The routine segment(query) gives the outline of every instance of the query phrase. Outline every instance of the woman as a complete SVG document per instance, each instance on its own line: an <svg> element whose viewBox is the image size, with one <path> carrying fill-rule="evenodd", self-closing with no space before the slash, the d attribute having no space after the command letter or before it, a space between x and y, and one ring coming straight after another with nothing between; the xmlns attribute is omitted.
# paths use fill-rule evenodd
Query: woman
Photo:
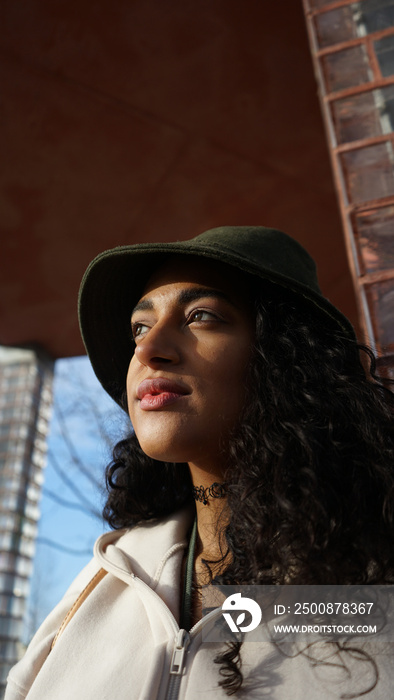
<svg viewBox="0 0 394 700"><path fill-rule="evenodd" d="M312 259L298 243L279 231L257 227L223 227L186 242L145 244L108 250L91 263L82 282L79 307L82 335L94 369L106 391L129 413L135 434L117 444L107 475L109 494L104 514L115 531L102 536L96 544L94 558L38 632L23 660L11 671L6 700L166 698L245 697L329 699L364 695L375 700L390 697L391 660L387 647L343 642L281 647L273 643L204 643L203 631L219 617L220 609L201 620L201 587L212 581L222 584L386 584L393 580L393 396L379 381L366 379L352 327L346 318L321 295Z"/></svg>

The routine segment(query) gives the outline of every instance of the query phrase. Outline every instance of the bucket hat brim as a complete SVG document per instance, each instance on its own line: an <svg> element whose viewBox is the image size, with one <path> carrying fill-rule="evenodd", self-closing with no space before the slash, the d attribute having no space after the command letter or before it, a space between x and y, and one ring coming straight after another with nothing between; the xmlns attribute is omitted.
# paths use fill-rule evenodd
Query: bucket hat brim
<svg viewBox="0 0 394 700"><path fill-rule="evenodd" d="M210 230L193 239L184 241L147 243L116 247L100 254L89 265L82 280L78 302L79 321L85 348L97 377L108 394L119 404L126 385L126 377L133 350L130 323L131 312L140 298L147 281L155 269L169 256L184 255L221 262L259 279L269 281L293 292L341 329L345 336L355 340L354 330L349 320L322 295L317 278L315 263L305 249L296 241L281 231L262 227L223 227Z"/></svg>

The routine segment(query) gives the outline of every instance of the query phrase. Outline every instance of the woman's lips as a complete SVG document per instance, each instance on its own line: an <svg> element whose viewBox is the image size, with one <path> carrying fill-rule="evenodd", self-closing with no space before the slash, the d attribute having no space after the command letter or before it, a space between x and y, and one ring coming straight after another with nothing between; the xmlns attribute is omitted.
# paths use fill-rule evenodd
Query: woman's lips
<svg viewBox="0 0 394 700"><path fill-rule="evenodd" d="M137 392L137 397L140 401L140 408L143 410L158 410L178 400L191 392L179 382L163 378L145 379L138 387Z"/></svg>
<svg viewBox="0 0 394 700"><path fill-rule="evenodd" d="M163 393L155 395L146 394L140 401L140 408L143 410L157 410L169 405L169 404L173 403L184 396L184 394L179 394L168 392L163 392Z"/></svg>

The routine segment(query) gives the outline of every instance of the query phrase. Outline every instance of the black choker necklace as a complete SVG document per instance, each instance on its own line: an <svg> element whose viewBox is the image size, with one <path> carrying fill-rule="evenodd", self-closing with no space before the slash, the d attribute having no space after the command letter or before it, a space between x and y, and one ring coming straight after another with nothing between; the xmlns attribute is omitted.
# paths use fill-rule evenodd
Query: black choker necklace
<svg viewBox="0 0 394 700"><path fill-rule="evenodd" d="M204 505L208 504L209 498L223 498L226 494L226 485L218 482L214 482L211 486L205 488L202 486L197 487L193 487L193 493L195 501L201 501Z"/></svg>

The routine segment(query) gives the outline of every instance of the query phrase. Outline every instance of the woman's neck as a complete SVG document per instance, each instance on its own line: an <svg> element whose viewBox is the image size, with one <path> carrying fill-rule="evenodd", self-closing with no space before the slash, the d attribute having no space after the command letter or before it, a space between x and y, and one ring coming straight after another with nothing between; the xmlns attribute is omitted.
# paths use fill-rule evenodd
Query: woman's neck
<svg viewBox="0 0 394 700"><path fill-rule="evenodd" d="M223 483L223 472L213 469L208 471L199 468L194 465L189 465L193 486L198 490L197 494L204 497L200 500L196 499L197 534L194 553L192 607L191 616L193 625L201 618L202 610L202 586L210 584L212 578L224 571L228 563L228 557L223 560L227 550L224 534L224 530L228 521L226 497L221 494L221 498L212 496L211 484ZM209 571L204 561L205 559L208 563Z"/></svg>
<svg viewBox="0 0 394 700"><path fill-rule="evenodd" d="M197 578L206 579L207 575L206 567L202 563L202 558L211 561L222 560L227 550L224 533L228 521L226 497L217 488L211 489L212 484L221 484L223 480L223 470L212 468L208 470L199 468L194 465L189 465L193 484L202 496L201 500L196 500L197 530L197 536L195 552L195 567ZM225 568L222 563L219 567L212 566L212 571L215 575Z"/></svg>
<svg viewBox="0 0 394 700"><path fill-rule="evenodd" d="M201 556L207 559L221 559L225 551L225 547L223 550L223 531L227 525L226 506L226 498L210 499L205 504L196 500L197 529L196 556Z"/></svg>

